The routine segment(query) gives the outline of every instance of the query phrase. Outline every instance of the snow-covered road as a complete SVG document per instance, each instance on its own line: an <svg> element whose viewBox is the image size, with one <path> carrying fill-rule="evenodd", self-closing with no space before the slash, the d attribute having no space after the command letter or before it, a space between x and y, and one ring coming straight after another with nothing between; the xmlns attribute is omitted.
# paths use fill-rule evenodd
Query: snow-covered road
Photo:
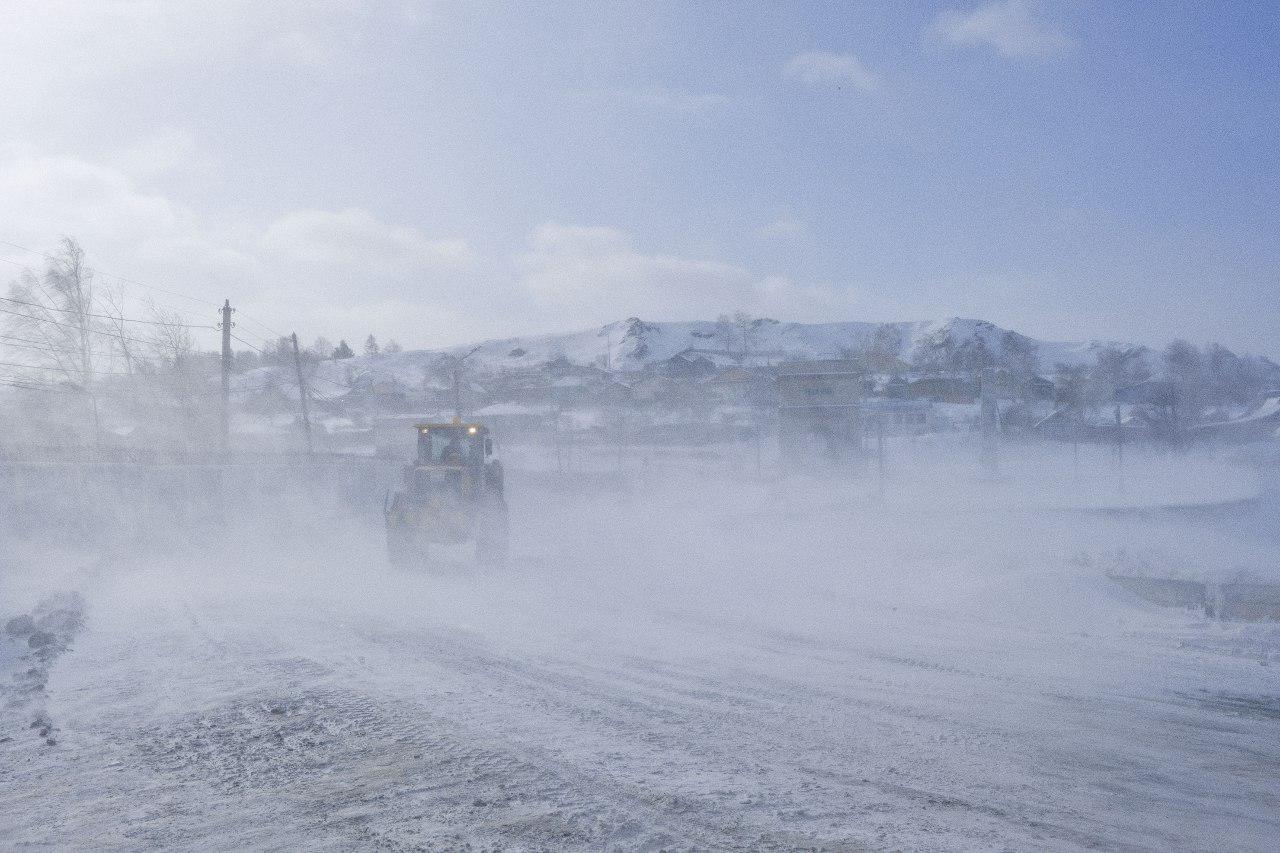
<svg viewBox="0 0 1280 853"><path fill-rule="evenodd" d="M920 512L779 498L758 487L684 488L635 496L533 491L512 477L516 560L506 573L398 573L383 566L378 529L356 524L261 534L215 556L97 557L27 551L10 555L2 587L10 615L31 611L54 590L76 590L84 599L84 622L33 687L28 646L4 640L5 720L0 736L0 846L63 849L826 849L1272 849L1280 829L1280 634L1273 626L1226 626L1142 604L1108 584L1098 562L1121 547L1211 564L1269 559L1274 547L1219 522L974 512ZM29 725L47 719L48 739Z"/></svg>

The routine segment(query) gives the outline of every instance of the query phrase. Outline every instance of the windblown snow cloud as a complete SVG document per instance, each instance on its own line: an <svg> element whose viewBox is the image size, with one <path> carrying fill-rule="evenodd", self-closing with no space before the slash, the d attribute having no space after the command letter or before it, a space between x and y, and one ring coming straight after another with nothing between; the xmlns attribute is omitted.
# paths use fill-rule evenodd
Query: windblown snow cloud
<svg viewBox="0 0 1280 853"><path fill-rule="evenodd" d="M79 0L10 0L5 4L7 25L0 30L0 68L24 71L26 78L56 83L125 71L211 61L279 65L315 65L342 58L375 21L389 21L403 27L420 23L432 0L371 0L367 2L314 3L303 0L278 0L269 4L248 0L229 0L216 4L175 0L140 0L86 3ZM63 49L50 52L45 46L58 43Z"/></svg>
<svg viewBox="0 0 1280 853"><path fill-rule="evenodd" d="M546 223L533 230L528 250L516 259L523 286L541 303L591 317L595 320L617 317L620 309L626 313L653 316L670 316L674 308L682 314L723 311L751 297L754 278L745 268L715 260L691 259L669 254L645 253L636 248L631 237L619 229L602 226L582 226Z"/></svg>
<svg viewBox="0 0 1280 853"><path fill-rule="evenodd" d="M1074 42L1047 22L1037 18L1027 0L993 0L968 12L946 11L940 14L934 23L933 32L946 43L961 47L990 47L1006 58L1031 58L1057 56L1068 52L1074 47Z"/></svg>
<svg viewBox="0 0 1280 853"><path fill-rule="evenodd" d="M291 209L273 216L224 218L193 208L147 187L121 167L77 158L41 156L13 146L0 151L0 229L8 240L38 251L47 249L59 235L75 236L88 250L91 267L215 303L228 296L245 309L273 324L300 324L308 334L344 335L372 331L389 336L442 334L465 313L482 260L467 241L453 237L434 237L410 226L385 222L366 209L353 207L341 210ZM0 255L15 276L23 265L38 269L44 263L39 256L8 247ZM151 292L134 287L129 295L141 301ZM113 159L124 165L135 159L131 153ZM197 303L174 306L199 312ZM359 320L359 328L349 332L345 324Z"/></svg>
<svg viewBox="0 0 1280 853"><path fill-rule="evenodd" d="M533 231L528 250L516 259L521 284L533 300L532 309L547 318L544 327L564 326L566 317L587 324L606 322L630 315L656 319L704 319L737 310L809 320L820 320L847 313L856 306L882 308L868 300L866 292L846 284L799 282L782 275L763 275L745 266L720 260L641 251L630 234L616 228L545 223Z"/></svg>
<svg viewBox="0 0 1280 853"><path fill-rule="evenodd" d="M135 150L98 162L78 158L42 156L13 146L0 151L0 234L32 249L47 250L58 235L76 236L88 250L91 267L215 303L227 296L245 312L287 332L295 328L304 336L357 337L372 332L413 345L440 345L494 334L496 316L515 332L611 321L629 315L676 319L702 318L740 309L809 318L850 304L839 288L798 284L785 277L760 275L745 266L722 259L640 249L631 233L615 227L547 222L532 230L525 247L513 256L486 257L468 240L455 235L433 235L408 224L391 222L364 208L287 208L271 216L221 216L184 203L151 187L158 173L184 165L184 153L199 152L190 136L170 133L137 151L159 151L152 168L126 169L140 158ZM9 263L40 268L41 257L10 249L0 253ZM781 219L771 229L781 235L802 232L801 223ZM175 305L197 317L203 309L195 303ZM133 299L144 300L150 291L130 288ZM487 312L474 310L481 293Z"/></svg>
<svg viewBox="0 0 1280 853"><path fill-rule="evenodd" d="M784 67L782 72L784 77L812 87L840 87L846 85L865 93L875 91L879 85L879 78L853 54L818 51L807 51L794 56Z"/></svg>

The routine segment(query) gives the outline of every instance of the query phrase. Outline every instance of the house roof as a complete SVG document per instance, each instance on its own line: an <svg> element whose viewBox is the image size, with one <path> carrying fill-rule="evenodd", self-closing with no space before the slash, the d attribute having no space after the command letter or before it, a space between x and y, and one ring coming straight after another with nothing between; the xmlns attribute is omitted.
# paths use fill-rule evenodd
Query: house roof
<svg viewBox="0 0 1280 853"><path fill-rule="evenodd" d="M798 362L790 362L779 365L777 369L777 376L861 376L866 372L860 364L852 360L846 359L828 359Z"/></svg>

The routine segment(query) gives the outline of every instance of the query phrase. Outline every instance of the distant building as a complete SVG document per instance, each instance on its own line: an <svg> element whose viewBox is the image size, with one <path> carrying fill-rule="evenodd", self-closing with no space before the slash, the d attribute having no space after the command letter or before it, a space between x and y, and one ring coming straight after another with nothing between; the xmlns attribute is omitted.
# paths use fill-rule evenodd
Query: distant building
<svg viewBox="0 0 1280 853"><path fill-rule="evenodd" d="M930 401L921 399L911 400L878 397L861 399L859 406L860 417L868 430L882 429L888 434L908 435L924 433L931 430L933 421L933 405Z"/></svg>
<svg viewBox="0 0 1280 853"><path fill-rule="evenodd" d="M1207 439L1227 443L1242 443L1275 439L1280 433L1280 394L1273 393L1248 412L1238 417L1215 420L1197 425L1191 429L1192 437L1203 440Z"/></svg>
<svg viewBox="0 0 1280 853"><path fill-rule="evenodd" d="M783 462L797 468L820 469L850 464L859 460L862 452L862 436L859 404L865 388L863 368L852 360L822 360L782 364L777 368L776 385L779 403L779 449Z"/></svg>
<svg viewBox="0 0 1280 853"><path fill-rule="evenodd" d="M468 419L484 423L499 441L511 444L537 436L542 436L553 431L556 408L549 405L532 405L507 402L490 404L467 414Z"/></svg>
<svg viewBox="0 0 1280 853"><path fill-rule="evenodd" d="M909 383L909 396L918 399L928 399L943 403L972 404L977 401L980 390L977 382L966 376L939 373L920 376Z"/></svg>
<svg viewBox="0 0 1280 853"><path fill-rule="evenodd" d="M655 364L654 369L659 375L679 379L701 379L714 375L716 371L716 366L712 359L696 350L690 349L681 352L664 361Z"/></svg>

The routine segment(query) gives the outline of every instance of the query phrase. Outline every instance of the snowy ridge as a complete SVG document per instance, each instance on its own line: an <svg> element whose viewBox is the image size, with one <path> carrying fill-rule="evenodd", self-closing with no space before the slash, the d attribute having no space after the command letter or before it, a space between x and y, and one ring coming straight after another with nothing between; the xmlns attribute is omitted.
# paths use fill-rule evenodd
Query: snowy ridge
<svg viewBox="0 0 1280 853"><path fill-rule="evenodd" d="M379 377L419 386L443 354L462 355L476 350L467 361L476 373L537 369L560 358L577 365L590 365L618 372L639 371L685 352L724 357L730 348L720 324L714 321L648 322L634 317L582 331L498 339L440 350L418 350L321 362L314 370L322 394L328 381L335 388L365 374L374 382ZM792 359L836 358L864 347L881 324L872 322L797 323L764 319L757 322L751 347L758 359L772 363ZM943 320L892 323L901 336L905 358L925 339L944 337L954 346L979 338L991 353L1001 353L1003 338L1010 330L982 320L951 318ZM1042 369L1048 371L1058 363L1079 364L1091 361L1094 342L1050 342L1026 338L1037 345ZM270 377L284 387L292 382L283 368L264 368L239 376L238 382L248 388Z"/></svg>
<svg viewBox="0 0 1280 853"><path fill-rule="evenodd" d="M509 338L483 342L474 357L492 367L535 367L562 356L575 364L598 364L614 370L638 370L688 350L725 351L726 345L719 323L712 321L651 322L631 318L594 329L564 334ZM838 357L847 352L862 348L881 324L870 322L801 323L760 320L754 333L753 350L772 360ZM981 320L952 318L945 320L892 323L902 337L904 355L909 354L920 341L931 335L947 335L954 345L978 337L994 352L1001 351L1001 339L1009 330ZM1043 364L1051 365L1061 361L1077 363L1089 360L1091 343L1038 342ZM467 352L473 347L456 347L449 352Z"/></svg>

